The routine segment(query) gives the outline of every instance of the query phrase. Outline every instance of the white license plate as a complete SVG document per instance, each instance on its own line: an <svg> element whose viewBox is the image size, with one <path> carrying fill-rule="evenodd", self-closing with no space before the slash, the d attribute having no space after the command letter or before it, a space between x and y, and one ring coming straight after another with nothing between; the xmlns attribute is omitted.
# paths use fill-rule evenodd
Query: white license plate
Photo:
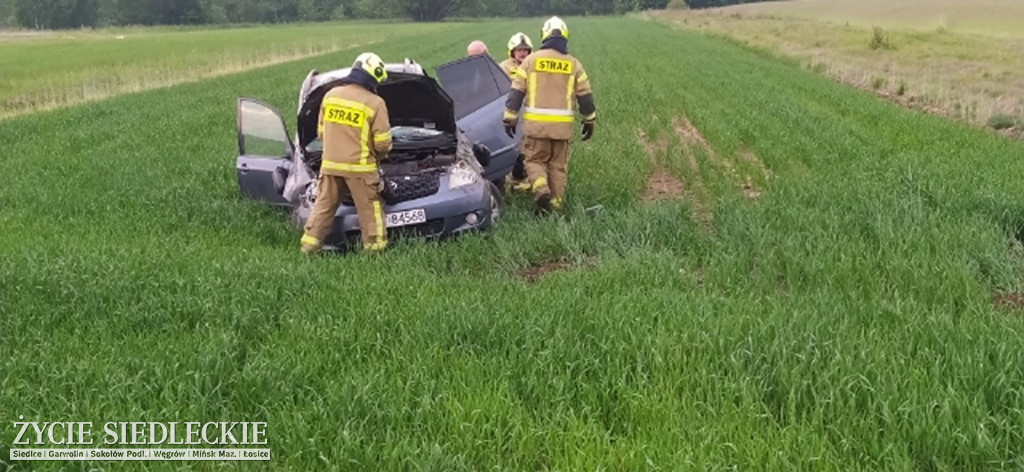
<svg viewBox="0 0 1024 472"><path fill-rule="evenodd" d="M426 221L425 209L414 209L411 210L393 213L387 213L385 216L386 227L394 227L427 222Z"/></svg>

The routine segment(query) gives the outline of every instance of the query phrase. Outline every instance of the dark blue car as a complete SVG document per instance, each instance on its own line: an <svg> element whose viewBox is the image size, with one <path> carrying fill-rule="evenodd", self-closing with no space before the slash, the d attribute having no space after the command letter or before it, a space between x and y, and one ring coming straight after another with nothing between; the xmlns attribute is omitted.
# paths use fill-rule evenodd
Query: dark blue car
<svg viewBox="0 0 1024 472"><path fill-rule="evenodd" d="M501 184L511 170L518 154L519 140L506 137L501 122L505 98L511 82L490 56L472 56L436 68L440 82L424 72L422 67L409 59L400 64L388 64L388 77L377 90L388 106L394 143L392 151L378 164L385 186L383 196L388 232L434 239L467 231L489 229L498 221L502 207ZM310 71L300 89L295 136L290 135L281 115L269 105L251 98L238 99L237 112L239 154L236 165L239 188L244 195L292 210L296 224L303 226L312 208L322 149L316 130L320 104L326 92L349 73L348 68L325 72ZM354 204L345 200L336 213L333 231L325 244L341 248L359 239L359 224Z"/></svg>

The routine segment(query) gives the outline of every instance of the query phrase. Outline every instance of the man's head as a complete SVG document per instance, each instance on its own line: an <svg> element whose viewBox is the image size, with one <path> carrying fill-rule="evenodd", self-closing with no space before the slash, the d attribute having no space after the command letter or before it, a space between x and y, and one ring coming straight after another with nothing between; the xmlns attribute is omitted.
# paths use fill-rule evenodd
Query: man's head
<svg viewBox="0 0 1024 472"><path fill-rule="evenodd" d="M471 56L487 54L488 50L486 44L479 40L473 40L467 47L467 56Z"/></svg>
<svg viewBox="0 0 1024 472"><path fill-rule="evenodd" d="M569 37L569 31L567 26L563 20L556 16L553 16L544 23L542 27L542 41L550 38L559 36L567 40Z"/></svg>
<svg viewBox="0 0 1024 472"><path fill-rule="evenodd" d="M533 47L532 43L529 37L523 33L520 32L513 35L508 42L508 50L509 56L513 58L517 63L521 63L532 51Z"/></svg>

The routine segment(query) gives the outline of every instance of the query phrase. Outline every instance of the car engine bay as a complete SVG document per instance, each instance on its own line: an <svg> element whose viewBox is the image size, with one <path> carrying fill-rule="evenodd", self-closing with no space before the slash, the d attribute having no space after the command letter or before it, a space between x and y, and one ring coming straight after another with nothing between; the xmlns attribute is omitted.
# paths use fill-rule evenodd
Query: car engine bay
<svg viewBox="0 0 1024 472"><path fill-rule="evenodd" d="M454 134L422 127L402 126L393 126L392 131L393 146L387 156L378 162L383 182L381 196L387 204L394 204L435 194L440 190L440 177L460 160L471 162L478 171L482 170L481 164L489 158L489 152L485 147L471 144L463 133ZM318 173L322 159L322 143L318 137L307 146L303 153L303 161L314 173ZM351 204L350 200L343 199L343 203Z"/></svg>

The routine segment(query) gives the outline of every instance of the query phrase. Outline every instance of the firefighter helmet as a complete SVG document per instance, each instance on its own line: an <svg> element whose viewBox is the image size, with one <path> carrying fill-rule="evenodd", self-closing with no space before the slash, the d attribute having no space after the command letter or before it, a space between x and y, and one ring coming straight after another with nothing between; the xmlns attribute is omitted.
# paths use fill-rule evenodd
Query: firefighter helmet
<svg viewBox="0 0 1024 472"><path fill-rule="evenodd" d="M517 49L525 46L527 48L532 52L533 48L532 42L528 36L522 32L518 32L512 36L509 40L508 45L508 53L510 57L514 57L514 51Z"/></svg>
<svg viewBox="0 0 1024 472"><path fill-rule="evenodd" d="M361 69L370 74L376 82L380 83L387 79L387 73L385 65L381 58L375 54L370 52L366 52L359 55L354 62L352 67L355 68Z"/></svg>
<svg viewBox="0 0 1024 472"><path fill-rule="evenodd" d="M557 32L562 37L568 39L569 37L569 33L566 23L556 16L553 16L544 23L542 27L542 40L546 40Z"/></svg>

